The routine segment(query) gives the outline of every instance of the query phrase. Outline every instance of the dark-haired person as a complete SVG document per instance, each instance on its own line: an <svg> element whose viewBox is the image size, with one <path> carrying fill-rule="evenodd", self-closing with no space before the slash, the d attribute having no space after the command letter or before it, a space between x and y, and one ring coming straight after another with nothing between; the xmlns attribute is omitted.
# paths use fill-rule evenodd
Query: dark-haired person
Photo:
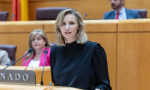
<svg viewBox="0 0 150 90"><path fill-rule="evenodd" d="M62 86L73 87L82 89L87 90L111 90L111 89L108 72L107 62L106 55L104 50L100 45L99 43L88 41L88 39L85 31L84 30L84 25L80 13L73 9L66 9L59 13L58 17L57 17L55 25L56 33L56 37L58 46L56 46L52 47L50 56L51 58L51 64L52 80L56 87L57 86Z"/></svg>
<svg viewBox="0 0 150 90"><path fill-rule="evenodd" d="M29 40L29 48L32 48L33 50L34 51L30 53L24 58L23 59L22 65L24 66L35 67L43 66L44 65L45 55L44 51L47 50L48 52L46 55L46 59L45 66L50 66L50 51L51 51L48 39L44 31L40 29L36 29L30 33Z"/></svg>
<svg viewBox="0 0 150 90"><path fill-rule="evenodd" d="M120 20L131 19L136 19L141 18L140 13L139 15L138 11L125 8L124 4L124 0L110 0L111 4L111 6L113 10L110 11L105 13L103 19L116 19Z"/></svg>

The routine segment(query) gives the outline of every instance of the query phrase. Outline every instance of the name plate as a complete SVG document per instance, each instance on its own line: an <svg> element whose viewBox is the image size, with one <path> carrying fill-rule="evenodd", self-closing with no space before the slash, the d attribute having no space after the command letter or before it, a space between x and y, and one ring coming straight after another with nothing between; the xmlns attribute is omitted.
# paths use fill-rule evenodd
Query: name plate
<svg viewBox="0 0 150 90"><path fill-rule="evenodd" d="M34 71L24 70L0 70L0 83L8 83L21 84L36 85L36 81L35 72Z"/></svg>

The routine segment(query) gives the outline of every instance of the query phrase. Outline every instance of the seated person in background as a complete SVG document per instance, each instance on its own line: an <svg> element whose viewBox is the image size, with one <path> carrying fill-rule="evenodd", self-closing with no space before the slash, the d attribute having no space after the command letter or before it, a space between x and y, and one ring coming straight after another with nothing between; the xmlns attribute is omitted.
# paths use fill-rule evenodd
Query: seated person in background
<svg viewBox="0 0 150 90"><path fill-rule="evenodd" d="M43 30L39 29L34 29L36 30L32 31L29 37L29 48L32 48L33 50L33 52L29 53L25 58L24 56L22 64L23 66L36 67L42 66L44 65L45 55L44 51L47 50L48 52L46 55L46 59L45 66L50 66L50 47L48 39L45 32Z"/></svg>
<svg viewBox="0 0 150 90"><path fill-rule="evenodd" d="M10 64L10 60L8 56L8 54L5 50L1 50L0 48L0 65L6 65Z"/></svg>
<svg viewBox="0 0 150 90"><path fill-rule="evenodd" d="M103 19L117 19L121 20L130 19L134 19L141 18L140 13L139 15L138 11L128 9L124 7L124 0L110 0L111 4L111 6L113 10L110 11L105 13Z"/></svg>
<svg viewBox="0 0 150 90"><path fill-rule="evenodd" d="M111 88L109 79L107 63L106 54L104 50L99 43L88 41L87 35L84 29L84 24L81 16L80 13L73 9L66 9L59 13L58 17L57 17L55 25L57 42L59 46L55 46L51 48L50 59L51 57L51 64L52 80L55 86L64 86L80 88L84 90L111 90Z"/></svg>

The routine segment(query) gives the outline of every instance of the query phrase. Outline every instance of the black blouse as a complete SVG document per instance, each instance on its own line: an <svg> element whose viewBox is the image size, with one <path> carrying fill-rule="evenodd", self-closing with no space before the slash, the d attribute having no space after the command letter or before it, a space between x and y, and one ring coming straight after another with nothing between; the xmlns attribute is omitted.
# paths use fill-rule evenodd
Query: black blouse
<svg viewBox="0 0 150 90"><path fill-rule="evenodd" d="M76 41L75 42L68 44L65 46L58 46L52 47L50 56L51 66L52 80L56 87L57 86L61 86L74 87L86 90L94 90L95 88L99 88L102 90L111 90L110 82L109 80L107 62L106 55L104 50L98 43L94 42L88 41L84 44L77 44Z"/></svg>

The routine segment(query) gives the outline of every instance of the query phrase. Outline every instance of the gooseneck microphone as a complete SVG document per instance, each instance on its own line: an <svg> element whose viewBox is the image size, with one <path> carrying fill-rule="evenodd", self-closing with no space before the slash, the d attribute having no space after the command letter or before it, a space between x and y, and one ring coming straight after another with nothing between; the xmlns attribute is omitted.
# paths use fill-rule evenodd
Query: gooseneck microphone
<svg viewBox="0 0 150 90"><path fill-rule="evenodd" d="M44 63L43 67L41 79L41 85L43 85L43 78L44 70L46 59L46 54L49 52L46 50L44 51L45 55Z"/></svg>
<svg viewBox="0 0 150 90"><path fill-rule="evenodd" d="M26 54L22 57L17 60L13 63L6 66L3 70L4 70L10 66L14 64L20 60L28 54L32 52L33 50L31 47Z"/></svg>
<svg viewBox="0 0 150 90"><path fill-rule="evenodd" d="M83 17L83 19L85 19L87 15L87 13L85 13Z"/></svg>

